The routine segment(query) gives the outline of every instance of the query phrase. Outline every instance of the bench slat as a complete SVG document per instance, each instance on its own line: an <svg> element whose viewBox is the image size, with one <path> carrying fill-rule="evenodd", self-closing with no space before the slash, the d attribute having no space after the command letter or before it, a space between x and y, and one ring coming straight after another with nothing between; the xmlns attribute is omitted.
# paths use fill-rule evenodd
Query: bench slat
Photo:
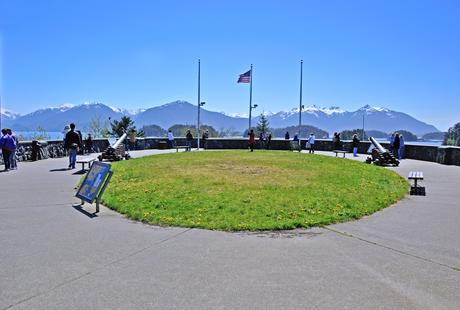
<svg viewBox="0 0 460 310"><path fill-rule="evenodd" d="M423 172L419 171L411 171L408 176L408 179L423 179Z"/></svg>
<svg viewBox="0 0 460 310"><path fill-rule="evenodd" d="M80 159L75 162L77 163L88 163L92 162L96 160L95 158L91 159Z"/></svg>

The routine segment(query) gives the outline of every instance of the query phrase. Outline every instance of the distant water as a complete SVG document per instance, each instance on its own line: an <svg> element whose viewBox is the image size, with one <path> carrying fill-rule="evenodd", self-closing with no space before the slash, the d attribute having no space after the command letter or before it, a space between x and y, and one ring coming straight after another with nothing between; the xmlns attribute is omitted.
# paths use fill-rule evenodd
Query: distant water
<svg viewBox="0 0 460 310"><path fill-rule="evenodd" d="M425 145L438 146L442 145L442 141L438 140L431 140L429 141L405 142L407 143L405 144L414 145ZM38 132L28 131L18 131L14 133L20 137L22 137L22 140L32 140L33 136L37 136ZM62 140L64 136L62 132L46 132L46 134L49 138L51 140ZM377 139L377 141L385 143L385 142L389 142L388 140L384 139ZM86 137L86 134L82 132L83 137Z"/></svg>
<svg viewBox="0 0 460 310"><path fill-rule="evenodd" d="M412 145L417 145L434 146L441 146L443 141L439 140L429 140L427 141L405 141L405 144ZM378 142L389 143L389 140L385 139L378 139L378 138L376 139Z"/></svg>

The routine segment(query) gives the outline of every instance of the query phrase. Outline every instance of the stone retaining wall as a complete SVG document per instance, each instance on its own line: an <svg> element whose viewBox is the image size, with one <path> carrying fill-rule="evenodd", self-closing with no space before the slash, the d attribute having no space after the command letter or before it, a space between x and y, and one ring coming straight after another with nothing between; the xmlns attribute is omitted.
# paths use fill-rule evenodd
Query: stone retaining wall
<svg viewBox="0 0 460 310"><path fill-rule="evenodd" d="M434 162L450 165L460 165L460 147L442 146L430 146L405 144L405 158ZM207 141L207 149L248 149L248 139L229 138L212 138ZM42 142L38 155L38 159L54 158L65 156L62 141L50 141ZM166 148L167 138L159 138L149 137L140 139L139 138L135 145L128 143L128 147L132 150L153 149ZM31 160L32 152L31 141L24 141L19 144L17 155L19 161ZM271 142L270 149L277 150L289 150L291 146L289 141L281 139L276 139ZM333 148L331 139L317 139L315 146L316 150L325 151L331 151ZM109 146L108 139L95 139L93 142L93 152L101 152ZM362 154L366 154L371 142L361 142L357 152ZM352 150L351 141L343 141L343 150L351 152ZM185 145L185 138L175 138L176 145ZM193 139L192 147L197 147L197 140ZM261 145L258 140L256 143L256 149L260 149ZM301 145L305 150L306 141L302 140ZM384 147L389 148L389 143L381 143ZM0 164L3 164L3 160L0 155ZM202 140L200 145L203 147Z"/></svg>

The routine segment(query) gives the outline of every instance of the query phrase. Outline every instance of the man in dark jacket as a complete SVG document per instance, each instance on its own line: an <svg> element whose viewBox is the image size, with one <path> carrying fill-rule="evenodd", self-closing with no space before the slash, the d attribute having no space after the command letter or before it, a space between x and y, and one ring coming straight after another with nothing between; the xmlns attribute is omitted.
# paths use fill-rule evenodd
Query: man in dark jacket
<svg viewBox="0 0 460 310"><path fill-rule="evenodd" d="M357 134L354 134L353 136L352 143L353 151L353 155L354 157L358 157L358 154L357 154L360 141Z"/></svg>
<svg viewBox="0 0 460 310"><path fill-rule="evenodd" d="M70 127L70 131L66 134L65 139L65 143L64 147L69 151L69 169L75 169L75 166L77 154L78 149L82 147L82 145L81 140L79 135L75 130L75 124L71 122Z"/></svg>
<svg viewBox="0 0 460 310"><path fill-rule="evenodd" d="M400 139L399 133L395 133L395 135L393 145L393 153L396 158L399 158Z"/></svg>
<svg viewBox="0 0 460 310"><path fill-rule="evenodd" d="M190 130L187 130L186 137L186 144L188 148L187 147L186 151L191 151L192 144L193 140L193 136Z"/></svg>

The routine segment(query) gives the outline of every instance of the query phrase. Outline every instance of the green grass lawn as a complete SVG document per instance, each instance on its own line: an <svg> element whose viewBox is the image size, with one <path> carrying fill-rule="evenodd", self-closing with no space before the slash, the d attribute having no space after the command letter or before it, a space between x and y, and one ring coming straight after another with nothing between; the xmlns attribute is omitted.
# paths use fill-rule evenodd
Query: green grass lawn
<svg viewBox="0 0 460 310"><path fill-rule="evenodd" d="M271 230L318 226L359 218L391 205L403 197L408 192L408 183L396 173L384 168L344 159L286 151L257 151L253 153L246 151L208 151L204 152L187 152L158 155L114 163L113 167L114 175L103 197L103 204L133 219L153 224L225 230Z"/></svg>

